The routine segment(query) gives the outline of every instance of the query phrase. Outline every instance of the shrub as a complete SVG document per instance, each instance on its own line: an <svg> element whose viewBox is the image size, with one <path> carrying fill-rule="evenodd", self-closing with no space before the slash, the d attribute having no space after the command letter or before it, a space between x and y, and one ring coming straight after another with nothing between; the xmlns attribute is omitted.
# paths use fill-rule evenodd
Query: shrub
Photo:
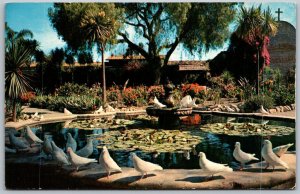
<svg viewBox="0 0 300 194"><path fill-rule="evenodd" d="M47 99L51 97L49 96L43 95L39 95L37 96L29 101L31 107L44 108L46 108L46 105L47 107L49 100Z"/></svg>
<svg viewBox="0 0 300 194"><path fill-rule="evenodd" d="M12 119L13 111L13 105L12 101L8 99L9 100L5 100L5 115L6 121L10 121L8 120ZM21 104L18 100L16 103L16 116L17 120L19 119L22 113L22 111L23 109Z"/></svg>
<svg viewBox="0 0 300 194"><path fill-rule="evenodd" d="M72 112L75 113L84 113L84 112L96 110L100 103L100 98L98 97L94 97L87 95L73 95L69 96L38 96L33 100L30 103L32 107L45 108L50 109L48 110L58 111L62 112L64 108L66 108Z"/></svg>
<svg viewBox="0 0 300 194"><path fill-rule="evenodd" d="M202 95L202 93L200 92L204 91L202 92L206 91L206 86L200 86L200 85L196 83L191 83L193 84L187 84L183 85L182 89L183 95L189 95L194 98L194 97L198 95Z"/></svg>
<svg viewBox="0 0 300 194"><path fill-rule="evenodd" d="M221 82L225 84L225 85L229 84L233 84L234 82L234 78L232 74L228 71L225 71L221 74L220 79L221 77Z"/></svg>
<svg viewBox="0 0 300 194"><path fill-rule="evenodd" d="M101 97L102 95L102 88L100 83L96 83L94 84L93 84L91 88L89 90L89 95L93 96L97 96Z"/></svg>
<svg viewBox="0 0 300 194"><path fill-rule="evenodd" d="M129 87L125 89L122 93L123 101L125 105L136 105L137 103L138 95L135 89L131 87Z"/></svg>
<svg viewBox="0 0 300 194"><path fill-rule="evenodd" d="M276 89L272 92L272 96L274 100L276 105L289 105L295 103L295 91L294 86L288 87L282 85L277 89Z"/></svg>
<svg viewBox="0 0 300 194"><path fill-rule="evenodd" d="M27 103L36 97L35 92L25 92L27 93L22 94L20 98L22 103Z"/></svg>
<svg viewBox="0 0 300 194"><path fill-rule="evenodd" d="M68 96L75 95L90 94L90 91L88 87L84 85L75 84L69 83L65 83L65 84L61 86L55 90L55 94L59 96Z"/></svg>
<svg viewBox="0 0 300 194"><path fill-rule="evenodd" d="M246 78L242 78L237 82L239 83L241 92L240 93L241 97L240 95L241 100L246 100L252 97L252 96L255 92L255 89Z"/></svg>
<svg viewBox="0 0 300 194"><path fill-rule="evenodd" d="M150 86L148 89L147 94L148 92L148 97L151 98L155 96L159 99L161 99L165 94L165 93L164 89L162 85L158 85L154 86Z"/></svg>
<svg viewBox="0 0 300 194"><path fill-rule="evenodd" d="M107 99L109 102L116 101L122 101L122 97L121 92L118 86L114 86L110 87L107 91Z"/></svg>
<svg viewBox="0 0 300 194"><path fill-rule="evenodd" d="M265 108L269 109L273 107L274 103L273 98L269 96L265 95L264 96L258 95L260 96L256 95L246 100L243 106L244 111L247 112L253 112L257 111L260 107L261 105Z"/></svg>

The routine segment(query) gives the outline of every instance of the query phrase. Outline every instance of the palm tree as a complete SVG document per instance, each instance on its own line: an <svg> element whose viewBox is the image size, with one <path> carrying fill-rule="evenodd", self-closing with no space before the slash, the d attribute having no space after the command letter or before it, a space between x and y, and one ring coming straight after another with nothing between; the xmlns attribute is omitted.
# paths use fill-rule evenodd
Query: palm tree
<svg viewBox="0 0 300 194"><path fill-rule="evenodd" d="M97 12L92 10L88 10L82 19L81 23L80 23L84 33L90 45L94 45L95 42L101 54L102 58L102 75L103 93L102 91L103 99L103 103L105 106L106 102L106 84L105 71L104 54L106 46L106 45L109 40L114 34L114 22L110 20L110 18L105 17L105 12Z"/></svg>
<svg viewBox="0 0 300 194"><path fill-rule="evenodd" d="M273 17L269 8L262 12L261 5L257 7L253 6L249 9L242 7L237 22L238 26L236 30L237 36L242 39L250 45L257 49L257 74L256 89L257 95L259 92L259 81L260 65L266 61L264 60L259 61L261 55L263 50L266 49L266 42L269 36L273 36L277 33L278 25L274 17ZM264 64L261 66L264 67Z"/></svg>
<svg viewBox="0 0 300 194"><path fill-rule="evenodd" d="M16 109L17 101L21 95L27 92L31 87L29 81L28 75L23 72L23 67L30 64L36 48L38 46L36 41L33 41L26 39L27 36L32 37L32 33L28 30L23 30L19 32L15 32L6 25L5 27L6 33L5 44L6 42L5 55L5 92L7 97L12 100L13 110L13 121L16 122Z"/></svg>

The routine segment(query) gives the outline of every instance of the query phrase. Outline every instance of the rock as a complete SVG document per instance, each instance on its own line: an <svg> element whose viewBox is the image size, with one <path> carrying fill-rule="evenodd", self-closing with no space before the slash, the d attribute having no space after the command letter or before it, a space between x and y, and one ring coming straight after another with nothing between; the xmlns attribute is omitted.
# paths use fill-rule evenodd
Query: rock
<svg viewBox="0 0 300 194"><path fill-rule="evenodd" d="M276 112L281 112L281 110L279 106L277 106L276 108L275 106Z"/></svg>
<svg viewBox="0 0 300 194"><path fill-rule="evenodd" d="M284 112L284 110L283 106L280 106L281 113L282 112Z"/></svg>
<svg viewBox="0 0 300 194"><path fill-rule="evenodd" d="M290 105L292 110L295 110L295 104L292 104Z"/></svg>
<svg viewBox="0 0 300 194"><path fill-rule="evenodd" d="M275 113L277 112L277 111L274 107L273 109L269 109L269 113L272 113L270 114Z"/></svg>

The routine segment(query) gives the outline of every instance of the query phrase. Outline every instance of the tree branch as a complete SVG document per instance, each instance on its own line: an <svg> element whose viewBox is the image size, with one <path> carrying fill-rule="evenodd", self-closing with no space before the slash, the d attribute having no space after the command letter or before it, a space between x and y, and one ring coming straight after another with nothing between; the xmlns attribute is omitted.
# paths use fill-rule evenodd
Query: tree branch
<svg viewBox="0 0 300 194"><path fill-rule="evenodd" d="M149 59L149 54L142 48L139 46L135 44L127 38L126 34L122 33L123 32L118 32L119 35L122 36L123 40L127 43L130 48L137 51L138 52L147 59L148 57ZM122 41L121 39L120 43Z"/></svg>

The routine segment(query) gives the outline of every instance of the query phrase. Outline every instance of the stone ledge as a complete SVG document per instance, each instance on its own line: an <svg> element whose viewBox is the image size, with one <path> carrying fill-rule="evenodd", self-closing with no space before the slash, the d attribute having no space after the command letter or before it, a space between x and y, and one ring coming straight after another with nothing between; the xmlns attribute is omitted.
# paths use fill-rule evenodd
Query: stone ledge
<svg viewBox="0 0 300 194"><path fill-rule="evenodd" d="M276 167L274 171L270 170L261 170L261 166L265 166L264 162L250 165L251 168L246 169L243 171L235 171L231 173L220 173L215 175L214 179L210 180L206 180L207 175L200 169L166 169L162 171L158 171L151 173L145 178L139 181L140 174L132 168L122 167L123 173L113 173L108 180L106 174L99 164L90 164L89 166L83 167L77 173L71 166L65 166L59 170L55 166L51 161L44 164L43 163L41 168L53 168L54 175L50 175L66 181L77 183L74 188L69 187L64 189L141 189L147 190L152 189L262 189L260 188L267 189L271 188L282 189L289 189L295 185L296 154L286 154L281 157L290 167L290 169L286 171L280 167ZM18 168L18 164L14 163L12 159L5 162ZM39 165L39 161L31 159L35 161L35 165Z"/></svg>

